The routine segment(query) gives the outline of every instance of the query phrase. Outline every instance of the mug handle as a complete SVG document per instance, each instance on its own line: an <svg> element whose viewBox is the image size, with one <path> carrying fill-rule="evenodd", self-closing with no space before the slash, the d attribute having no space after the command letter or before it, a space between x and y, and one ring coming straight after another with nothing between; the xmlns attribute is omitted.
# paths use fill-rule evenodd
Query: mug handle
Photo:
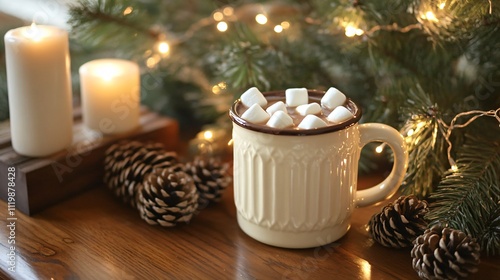
<svg viewBox="0 0 500 280"><path fill-rule="evenodd" d="M394 156L394 161L392 170L388 176L380 183L367 189L356 191L355 205L361 207L362 207L374 204L392 196L398 189L402 182L407 169L408 161L408 154L403 136L395 129L388 125L376 123L359 124L360 140L360 144L361 148L370 142L380 141L385 143L392 149Z"/></svg>

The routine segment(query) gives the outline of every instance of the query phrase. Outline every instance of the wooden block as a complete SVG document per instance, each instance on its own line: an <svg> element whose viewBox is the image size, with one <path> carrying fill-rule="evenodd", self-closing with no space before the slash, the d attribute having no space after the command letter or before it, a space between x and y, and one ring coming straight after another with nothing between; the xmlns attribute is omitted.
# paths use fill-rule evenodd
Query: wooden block
<svg viewBox="0 0 500 280"><path fill-rule="evenodd" d="M83 127L81 120L77 115L75 119L73 144L70 148L47 157L39 158L34 158L22 156L16 153L11 146L9 126L3 122L0 126L0 197L7 202L8 184L7 175L9 167L15 167L16 171L15 190L15 207L25 214L32 215L50 206L88 189L102 184L104 172L103 162L105 150L113 144L124 139L162 143L167 150L177 150L179 143L179 129L178 122L143 109L141 114L140 127L133 131L122 135L104 136L99 133L93 132Z"/></svg>

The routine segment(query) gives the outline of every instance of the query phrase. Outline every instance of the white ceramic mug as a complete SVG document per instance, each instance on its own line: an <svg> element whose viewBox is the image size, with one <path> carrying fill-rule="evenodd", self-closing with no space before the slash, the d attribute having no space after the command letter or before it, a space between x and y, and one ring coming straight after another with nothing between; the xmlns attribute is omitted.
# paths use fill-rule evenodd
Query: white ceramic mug
<svg viewBox="0 0 500 280"><path fill-rule="evenodd" d="M335 241L343 236L349 229L351 215L355 207L374 204L394 194L402 182L407 166L408 157L403 137L398 131L387 125L376 123L358 124L362 111L349 99L345 105L354 113L354 118L342 124L309 130L277 129L249 123L240 117L241 101L236 100L229 113L233 123L234 167L234 198L237 210L237 218L240 228L247 234L257 240L270 245L287 248L307 248L321 246ZM391 172L383 182L364 190L357 190L358 163L362 146L375 141L385 142L394 152L394 165ZM325 92L309 90L309 100L318 102ZM284 92L263 93L268 100L277 99L284 100Z"/></svg>

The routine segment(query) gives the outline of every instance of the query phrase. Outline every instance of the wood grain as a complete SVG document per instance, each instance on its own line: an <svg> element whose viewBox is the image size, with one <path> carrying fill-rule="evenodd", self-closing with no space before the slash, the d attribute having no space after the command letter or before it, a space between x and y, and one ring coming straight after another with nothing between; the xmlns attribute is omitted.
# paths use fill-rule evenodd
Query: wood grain
<svg viewBox="0 0 500 280"><path fill-rule="evenodd" d="M297 250L277 248L257 242L241 231L237 225L231 187L225 194L223 201L200 211L189 224L170 229L147 225L139 216L137 211L122 204L101 185L72 199L52 207L30 218L20 212L16 212L16 272L8 272L7 255L9 251L7 240L10 230L5 226L0 227L0 268L5 278L20 279L313 279L419 279L412 269L409 251L384 248L369 238L365 226L371 215L379 211L381 205L356 209L349 232L337 242L318 248ZM478 272L469 279L494 279L500 275L500 259L483 257ZM361 186L371 185L381 177L377 175L359 179ZM7 221L7 204L0 202L0 220Z"/></svg>

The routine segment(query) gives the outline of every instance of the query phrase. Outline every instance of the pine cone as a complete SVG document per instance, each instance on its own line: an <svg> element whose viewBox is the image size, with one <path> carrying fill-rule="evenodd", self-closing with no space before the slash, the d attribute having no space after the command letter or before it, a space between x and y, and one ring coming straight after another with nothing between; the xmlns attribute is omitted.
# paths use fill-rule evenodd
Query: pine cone
<svg viewBox="0 0 500 280"><path fill-rule="evenodd" d="M461 231L448 228L443 228L439 226L434 226L428 229L414 241L414 246L411 251L412 261L412 265L414 269L422 279L458 279L467 277L471 273L475 273L480 260L480 246L471 238Z"/></svg>
<svg viewBox="0 0 500 280"><path fill-rule="evenodd" d="M198 202L200 206L205 206L212 202L217 202L221 200L222 195L231 181L232 179L228 172L229 165L226 163L221 163L220 160L213 158L207 159L203 159L200 157L196 157L193 161L185 164L184 171L193 178L194 182L199 193L199 200Z"/></svg>
<svg viewBox="0 0 500 280"><path fill-rule="evenodd" d="M410 196L402 196L393 202L382 208L381 212L372 216L369 222L369 231L372 238L383 246L397 248L403 248L412 246L413 240L424 232L427 227L427 223L424 219L424 215L428 212L428 203L424 200L420 200L416 197L412 195Z"/></svg>
<svg viewBox="0 0 500 280"><path fill-rule="evenodd" d="M147 175L142 185L138 191L138 199L137 204L141 217L149 224L154 225L158 224L167 227L172 227L181 222L189 222L198 207L197 201L199 196L191 177L184 172L172 167L170 168L156 169L151 173Z"/></svg>
<svg viewBox="0 0 500 280"><path fill-rule="evenodd" d="M178 164L178 160L177 155L173 152L166 152L161 144L145 144L135 141L123 141L113 145L106 150L105 155L104 166L105 172L104 177L104 181L108 187L116 196L120 198L126 203L135 207L135 195L137 187L141 184L145 176L155 168L163 168L172 166Z"/></svg>

